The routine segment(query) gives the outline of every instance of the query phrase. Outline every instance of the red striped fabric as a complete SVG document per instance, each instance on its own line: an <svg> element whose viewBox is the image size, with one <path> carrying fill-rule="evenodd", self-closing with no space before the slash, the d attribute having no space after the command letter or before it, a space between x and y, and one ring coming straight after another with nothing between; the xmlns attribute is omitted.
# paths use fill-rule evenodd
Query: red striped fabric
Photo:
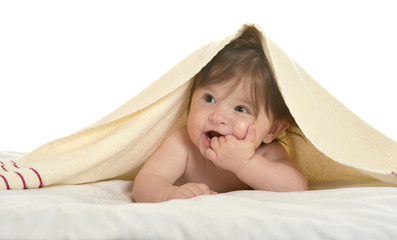
<svg viewBox="0 0 397 240"><path fill-rule="evenodd" d="M9 160L11 161L0 161L0 178L4 181L4 184L7 190L11 190L9 178L8 180L7 178L7 174L8 176L11 172L17 175L21 180L23 187L23 189L28 189L28 184L26 176L23 175L23 171L26 174L27 169L33 172L34 174L37 178L39 182L39 188L43 187L43 180L39 172L35 169L31 167L19 167L17 163L15 161ZM2 175L1 173L2 171L3 173ZM18 169L18 171L15 170Z"/></svg>

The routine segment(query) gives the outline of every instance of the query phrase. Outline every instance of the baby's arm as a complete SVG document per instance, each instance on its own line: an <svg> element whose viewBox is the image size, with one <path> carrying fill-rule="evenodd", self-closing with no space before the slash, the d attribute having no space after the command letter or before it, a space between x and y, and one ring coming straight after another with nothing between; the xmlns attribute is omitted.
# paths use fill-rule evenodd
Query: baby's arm
<svg viewBox="0 0 397 240"><path fill-rule="evenodd" d="M250 159L244 162L238 170L236 174L241 180L255 189L260 190L276 191L280 192L295 191L302 191L307 190L308 185L306 176L302 172L290 159L286 151L279 142L274 142L266 146L268 151L263 155L257 153Z"/></svg>
<svg viewBox="0 0 397 240"><path fill-rule="evenodd" d="M188 198L204 194L210 194L211 192L207 186L203 184L189 183L179 187L172 184L184 173L188 157L188 152L185 145L186 137L183 130L177 130L167 138L147 161L142 168L136 177L134 183L133 191L134 199L139 202L157 202L164 201L176 198Z"/></svg>

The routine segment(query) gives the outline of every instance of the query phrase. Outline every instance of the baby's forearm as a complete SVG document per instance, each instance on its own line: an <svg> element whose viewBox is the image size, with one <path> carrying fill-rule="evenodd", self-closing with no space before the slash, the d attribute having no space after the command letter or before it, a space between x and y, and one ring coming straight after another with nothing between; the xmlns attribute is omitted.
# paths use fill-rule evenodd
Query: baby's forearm
<svg viewBox="0 0 397 240"><path fill-rule="evenodd" d="M257 190L275 191L280 192L294 191L298 191L307 190L307 181L305 176L291 163L283 162L271 161L267 159L263 156L259 154L255 154L251 159L247 161L241 166L236 174L240 179L248 185Z"/></svg>
<svg viewBox="0 0 397 240"><path fill-rule="evenodd" d="M168 200L168 197L171 191L171 190L176 187L171 184L165 179L160 176L152 174L139 174L135 179L133 189L133 196L135 201L140 202L159 202Z"/></svg>

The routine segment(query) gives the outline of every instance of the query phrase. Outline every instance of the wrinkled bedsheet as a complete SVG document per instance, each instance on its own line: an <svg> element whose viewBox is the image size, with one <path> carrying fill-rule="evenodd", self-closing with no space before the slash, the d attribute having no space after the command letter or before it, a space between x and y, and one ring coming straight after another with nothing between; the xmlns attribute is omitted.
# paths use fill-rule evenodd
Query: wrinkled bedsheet
<svg viewBox="0 0 397 240"><path fill-rule="evenodd" d="M201 196L187 200L175 200L154 204L133 202L131 192L133 181L114 180L81 185L55 186L32 190L0 191L0 239L18 238L23 239L361 239L394 239L397 235L397 188L380 186L375 183L350 183L341 188L328 189L289 193L280 193L260 191L237 191L229 193L207 196ZM0 160L15 158L21 154L10 152L0 152Z"/></svg>

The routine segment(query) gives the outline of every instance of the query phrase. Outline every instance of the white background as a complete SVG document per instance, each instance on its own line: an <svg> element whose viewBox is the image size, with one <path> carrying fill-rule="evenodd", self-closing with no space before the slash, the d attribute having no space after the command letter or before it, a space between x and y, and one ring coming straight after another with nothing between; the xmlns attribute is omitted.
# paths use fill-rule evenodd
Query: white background
<svg viewBox="0 0 397 240"><path fill-rule="evenodd" d="M343 103L367 122L397 141L396 87L397 25L397 8L393 0L355 1L284 1L280 0L266 1L170 1L1 1L0 6L0 150L30 151L49 141L74 132L94 122L128 100L193 51L205 44L233 33L245 22L258 23L268 36L279 45L311 75Z"/></svg>

